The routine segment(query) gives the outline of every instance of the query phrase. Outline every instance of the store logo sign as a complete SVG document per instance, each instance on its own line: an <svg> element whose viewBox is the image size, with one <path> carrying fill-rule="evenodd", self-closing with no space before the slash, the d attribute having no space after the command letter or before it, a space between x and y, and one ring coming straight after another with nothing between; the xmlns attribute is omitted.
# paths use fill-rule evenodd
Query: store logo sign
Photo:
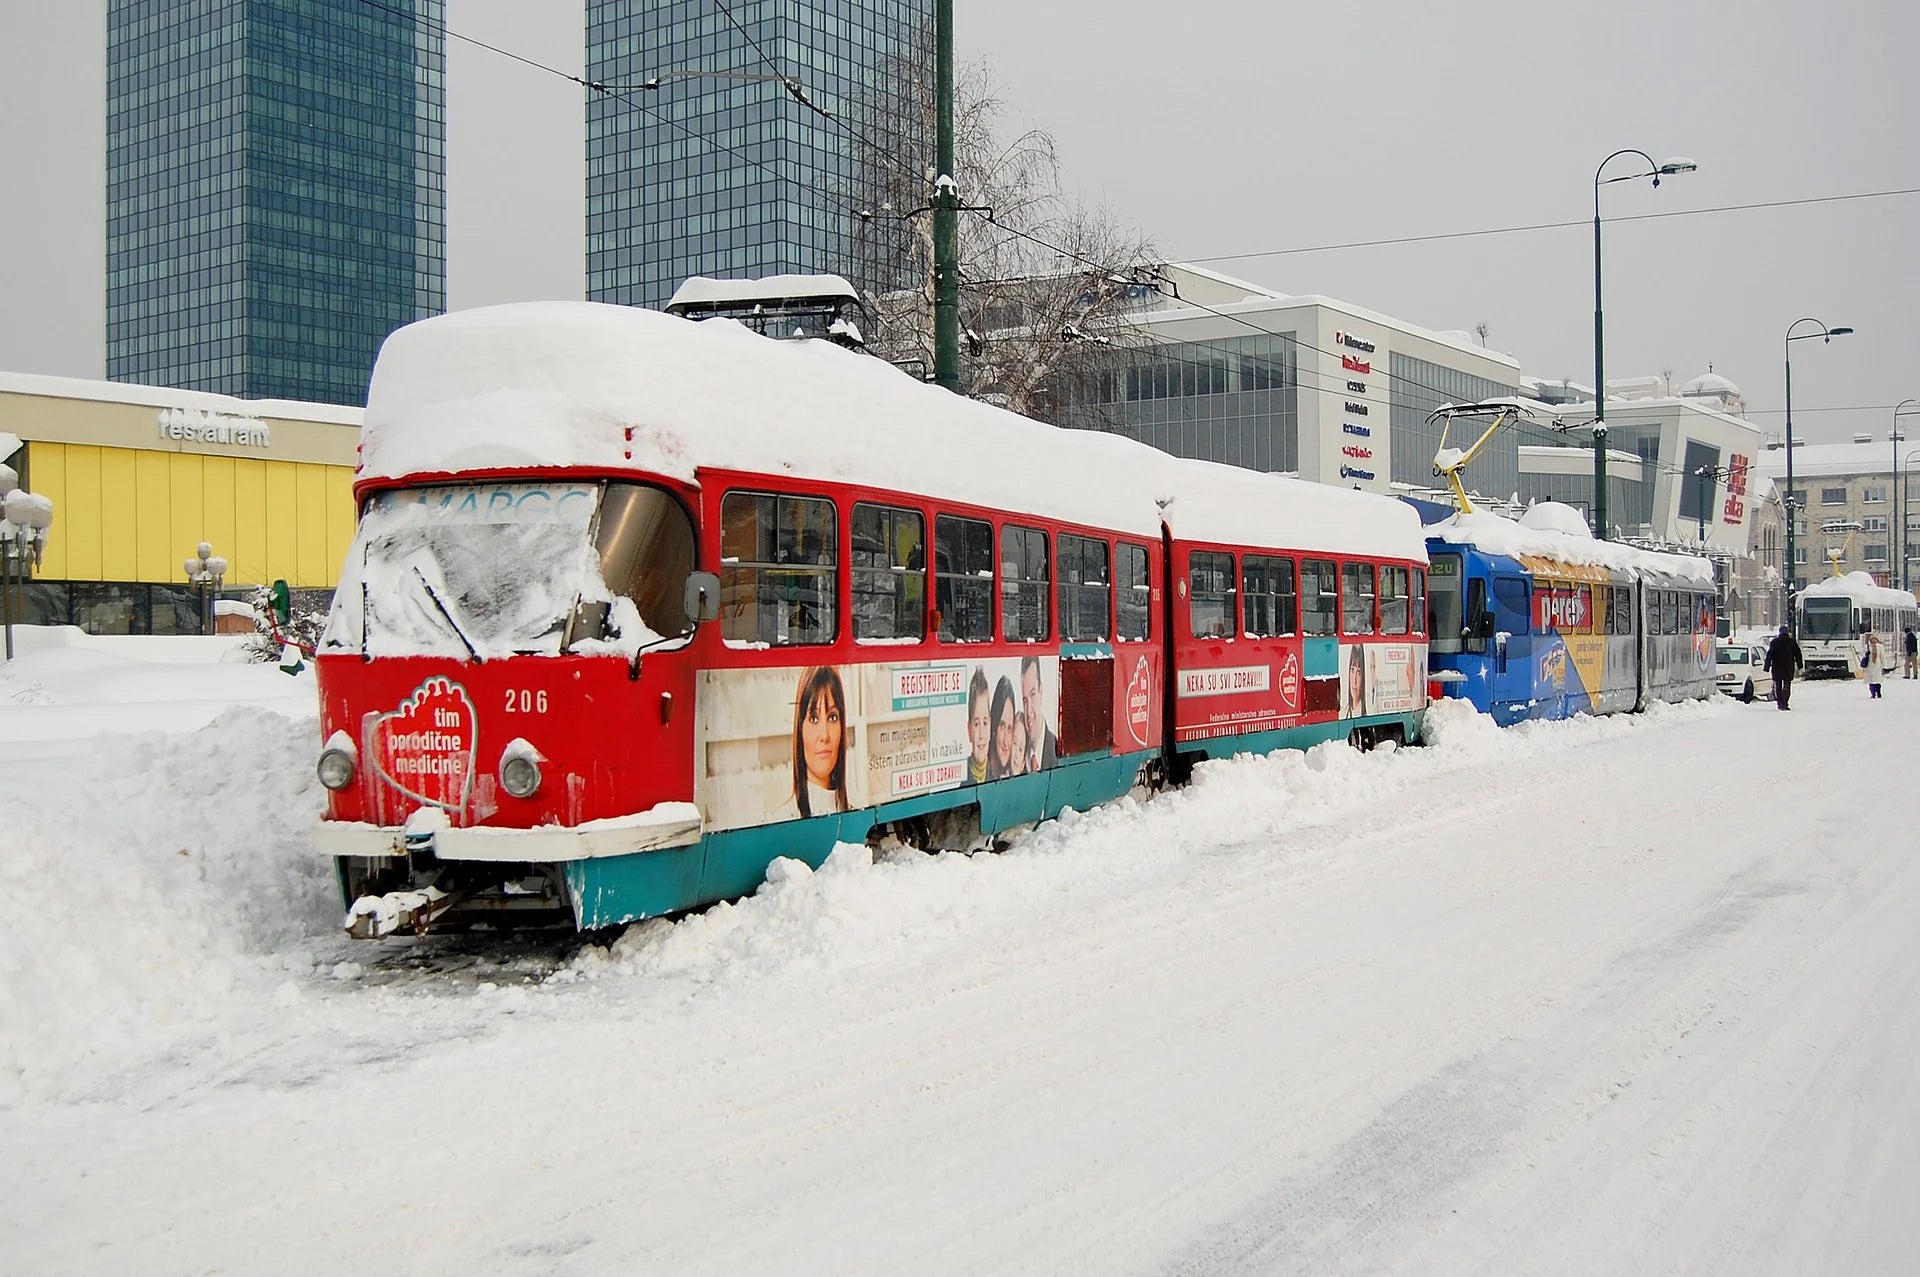
<svg viewBox="0 0 1920 1277"><path fill-rule="evenodd" d="M1337 330L1335 334L1335 344L1360 351L1370 355L1376 351L1376 344L1349 333Z"/></svg>
<svg viewBox="0 0 1920 1277"><path fill-rule="evenodd" d="M270 447L270 428L260 419L216 413L197 409L162 409L157 416L159 435L164 440L266 449Z"/></svg>
<svg viewBox="0 0 1920 1277"><path fill-rule="evenodd" d="M1350 355L1342 355L1341 365L1344 370L1353 372L1363 375L1371 375L1371 362L1358 359Z"/></svg>

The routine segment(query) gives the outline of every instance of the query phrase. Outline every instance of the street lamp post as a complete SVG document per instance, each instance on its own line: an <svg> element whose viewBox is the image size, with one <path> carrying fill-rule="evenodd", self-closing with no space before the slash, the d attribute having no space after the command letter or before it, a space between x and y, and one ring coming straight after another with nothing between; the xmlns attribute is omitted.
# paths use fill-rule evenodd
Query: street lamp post
<svg viewBox="0 0 1920 1277"><path fill-rule="evenodd" d="M1792 586L1795 568L1796 510L1798 502L1793 480L1793 461L1791 355L1791 341L1818 336L1827 344L1833 337L1848 335L1855 331L1850 327L1840 326L1830 327L1817 318L1804 317L1789 324L1783 344L1784 357L1786 481L1787 495L1787 531L1786 540L1785 611L1791 625L1791 608ZM1819 331L1796 334L1794 330L1804 323L1818 325Z"/></svg>
<svg viewBox="0 0 1920 1277"><path fill-rule="evenodd" d="M1627 148L1609 155L1596 169L1594 180L1594 298L1595 419L1593 428L1595 491L1594 496L1595 536L1604 541L1607 537L1607 504L1606 481L1607 429L1604 416L1606 392L1604 357L1602 290L1602 224L1600 206L1601 185L1650 177L1655 188L1659 186L1661 177L1695 171L1698 165L1690 159L1676 158L1657 164L1646 152ZM1646 162L1648 170L1604 179L1602 174L1607 165L1622 156L1635 156Z"/></svg>
<svg viewBox="0 0 1920 1277"><path fill-rule="evenodd" d="M228 565L225 558L213 555L211 543L202 541L196 546L197 558L184 559L183 564L189 582L201 588L201 632L205 634L213 632L212 617L212 594L221 587Z"/></svg>
<svg viewBox="0 0 1920 1277"><path fill-rule="evenodd" d="M1894 458L1894 495L1892 504L1896 526L1894 541L1897 555L1898 575L1890 575L1890 583L1896 583L1898 588L1909 589L1906 561L1905 515L1906 499L1899 448L1902 437L1899 427L1900 415L1911 405L1920 408L1920 400L1909 398L1896 405L1893 412L1890 436Z"/></svg>
<svg viewBox="0 0 1920 1277"><path fill-rule="evenodd" d="M1897 467L1896 480L1903 493L1910 478L1911 464L1916 457L1920 457L1920 450L1913 450L1906 453L1901 459ZM1912 589L1912 575L1907 565L1905 556L1912 553L1911 547L1906 545L1903 537L1900 589ZM1902 500L1902 509L1910 509L1911 500Z"/></svg>
<svg viewBox="0 0 1920 1277"><path fill-rule="evenodd" d="M17 473L12 467L0 464L0 623L4 628L4 651L6 660L13 660L14 586L17 575L22 584L30 580L33 569L39 566L53 518L54 504L50 498L33 493L19 486Z"/></svg>

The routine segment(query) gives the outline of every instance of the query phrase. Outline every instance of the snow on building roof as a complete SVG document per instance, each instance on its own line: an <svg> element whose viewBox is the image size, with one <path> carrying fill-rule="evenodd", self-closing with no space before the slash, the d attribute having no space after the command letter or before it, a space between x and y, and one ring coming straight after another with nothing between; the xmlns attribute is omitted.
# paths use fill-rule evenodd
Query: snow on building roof
<svg viewBox="0 0 1920 1277"><path fill-rule="evenodd" d="M1871 475L1889 476L1893 473L1895 444L1887 438L1874 442L1812 445L1796 440L1793 450L1795 478ZM1770 448L1762 452L1755 462L1755 468L1777 477L1784 477L1786 465L1786 449ZM1899 449L1903 458L1909 449L1909 440L1902 439Z"/></svg>
<svg viewBox="0 0 1920 1277"><path fill-rule="evenodd" d="M1854 571L1841 576L1820 581L1799 592L1800 598L1844 597L1863 607L1912 608L1917 605L1913 593L1879 586L1868 572Z"/></svg>
<svg viewBox="0 0 1920 1277"><path fill-rule="evenodd" d="M714 305L737 305L766 301L822 300L859 299L859 293L844 277L831 274L784 274L752 279L722 279L700 276L690 277L679 286L667 306Z"/></svg>
<svg viewBox="0 0 1920 1277"><path fill-rule="evenodd" d="M1725 377L1709 372L1687 382L1679 390L1680 396L1738 396L1740 392L1735 384Z"/></svg>
<svg viewBox="0 0 1920 1277"><path fill-rule="evenodd" d="M926 384L877 359L822 341L773 341L727 319L694 323L651 310L583 302L538 302L466 310L413 323L389 335L375 366L363 442L361 482L481 470L500 472L563 468L649 473L695 482L704 469L738 470L861 484L1155 537L1162 518L1185 539L1323 549L1417 559L1425 553L1417 514L1396 499L1197 461L1180 460L1119 435L1058 429Z"/></svg>
<svg viewBox="0 0 1920 1277"><path fill-rule="evenodd" d="M1192 273L1218 285L1243 292L1243 300L1208 302L1205 306L1179 298L1168 298L1164 308L1144 312L1140 317L1142 323L1159 324L1192 317L1191 312L1245 317L1249 313L1292 307L1318 306L1337 311L1361 322L1453 347L1517 370L1520 362L1513 355L1483 347L1470 333L1431 330L1337 299L1321 295L1288 295L1187 263L1167 263L1168 270Z"/></svg>
<svg viewBox="0 0 1920 1277"><path fill-rule="evenodd" d="M1482 510L1470 515L1457 514L1425 528L1427 535L1451 544L1468 545L1490 554L1547 558L1567 563L1639 574L1648 573L1712 582L1712 563L1705 558L1646 550L1617 542L1601 541L1548 528L1532 527ZM1544 515L1542 522L1558 522Z"/></svg>
<svg viewBox="0 0 1920 1277"><path fill-rule="evenodd" d="M0 392L165 408L194 409L227 415L359 426L364 411L359 407L303 401L245 398L209 392L128 383L0 371Z"/></svg>

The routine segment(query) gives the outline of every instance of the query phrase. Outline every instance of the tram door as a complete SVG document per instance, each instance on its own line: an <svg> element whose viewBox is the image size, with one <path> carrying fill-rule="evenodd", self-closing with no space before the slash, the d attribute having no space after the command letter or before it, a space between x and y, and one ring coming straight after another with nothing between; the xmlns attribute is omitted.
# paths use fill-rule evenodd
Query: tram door
<svg viewBox="0 0 1920 1277"><path fill-rule="evenodd" d="M1495 575L1492 581L1493 609L1496 633L1492 642L1494 703L1508 707L1509 714L1524 717L1534 713L1529 707L1537 700L1535 671L1537 663L1536 640L1531 622L1532 614L1529 584L1525 577L1514 575Z"/></svg>

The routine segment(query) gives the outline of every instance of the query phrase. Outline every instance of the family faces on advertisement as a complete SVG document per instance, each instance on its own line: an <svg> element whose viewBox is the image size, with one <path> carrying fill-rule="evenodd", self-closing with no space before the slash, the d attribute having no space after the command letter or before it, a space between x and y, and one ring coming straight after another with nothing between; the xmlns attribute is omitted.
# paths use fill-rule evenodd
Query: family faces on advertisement
<svg viewBox="0 0 1920 1277"><path fill-rule="evenodd" d="M955 663L880 664L706 671L699 686L696 795L708 828L720 830L830 815L924 793L1018 776L1053 766L1057 760L1058 657L1028 656Z"/></svg>

